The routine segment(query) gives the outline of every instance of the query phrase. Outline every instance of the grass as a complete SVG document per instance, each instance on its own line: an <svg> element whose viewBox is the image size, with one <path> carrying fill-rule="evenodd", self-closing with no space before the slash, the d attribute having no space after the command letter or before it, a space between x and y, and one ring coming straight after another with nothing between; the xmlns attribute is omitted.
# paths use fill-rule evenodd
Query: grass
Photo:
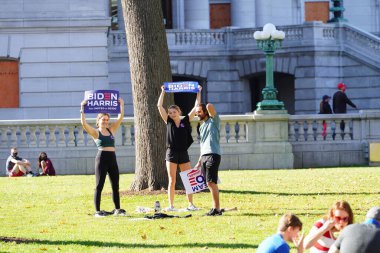
<svg viewBox="0 0 380 253"><path fill-rule="evenodd" d="M238 207L238 211L226 213L219 217L206 217L202 215L210 208L210 193L199 193L194 196L195 204L203 209L193 213L193 217L185 219L177 219L130 221L144 215L135 213L136 206L153 207L155 201L160 200L162 207L167 205L166 194L152 195L122 195L121 200L122 207L126 209L129 217L115 217L93 218L93 200L94 176L67 176L27 178L0 178L0 248L0 252L254 252L260 242L266 237L274 233L280 216L286 212L292 212L298 215L304 223L304 230L307 234L314 221L322 217L334 201L343 199L349 202L354 211L356 222L363 222L366 212L370 207L379 205L380 181L380 167L371 168L344 168L285 170L226 171L219 173L222 182L220 186L222 207ZM107 180L102 199L102 209L113 210L110 185ZM121 175L121 191L127 190L133 178L133 174ZM185 195L178 195L175 200L177 207L186 207ZM182 216L187 213L175 213Z"/></svg>

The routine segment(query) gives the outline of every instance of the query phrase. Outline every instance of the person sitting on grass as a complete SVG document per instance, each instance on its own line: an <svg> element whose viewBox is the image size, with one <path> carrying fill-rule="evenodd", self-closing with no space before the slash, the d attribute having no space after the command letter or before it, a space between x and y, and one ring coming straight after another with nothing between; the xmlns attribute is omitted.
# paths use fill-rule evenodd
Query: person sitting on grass
<svg viewBox="0 0 380 253"><path fill-rule="evenodd" d="M11 148L11 153L6 162L6 169L7 167L9 177L19 177L24 175L33 176L34 176L33 171L32 173L31 165L29 161L18 156L18 151L16 147L12 147L14 148Z"/></svg>
<svg viewBox="0 0 380 253"><path fill-rule="evenodd" d="M338 252L347 253L378 253L380 250L380 207L372 207L367 213L365 222L360 224L353 224L346 227L339 236L335 242L330 248L329 253L340 253Z"/></svg>
<svg viewBox="0 0 380 253"><path fill-rule="evenodd" d="M267 238L262 242L260 244L256 252L257 253L290 253L290 246L286 243L287 241L292 242L296 247L298 253L303 253L303 235L299 235L299 233L302 229L302 223L299 218L295 215L291 213L287 213L282 216L280 220L278 225L277 234Z"/></svg>
<svg viewBox="0 0 380 253"><path fill-rule="evenodd" d="M352 210L349 204L345 201L339 201L334 203L328 212L327 217L319 220L315 223L309 233L305 238L304 243L304 249L310 249L310 253L327 253L335 241L336 237L334 233L342 231L347 225L352 224L354 219Z"/></svg>
<svg viewBox="0 0 380 253"><path fill-rule="evenodd" d="M38 167L43 171L39 174L42 175L56 176L55 175L55 170L53 164L49 158L47 156L46 152L41 152L38 159Z"/></svg>

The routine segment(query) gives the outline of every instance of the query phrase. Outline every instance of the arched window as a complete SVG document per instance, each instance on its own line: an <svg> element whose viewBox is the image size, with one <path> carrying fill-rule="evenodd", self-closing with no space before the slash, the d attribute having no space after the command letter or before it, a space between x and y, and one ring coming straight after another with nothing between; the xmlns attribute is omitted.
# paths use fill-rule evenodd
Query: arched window
<svg viewBox="0 0 380 253"><path fill-rule="evenodd" d="M15 60L11 60L7 59L3 60L0 57L0 91L1 89L0 96L0 108L19 108L19 62Z"/></svg>

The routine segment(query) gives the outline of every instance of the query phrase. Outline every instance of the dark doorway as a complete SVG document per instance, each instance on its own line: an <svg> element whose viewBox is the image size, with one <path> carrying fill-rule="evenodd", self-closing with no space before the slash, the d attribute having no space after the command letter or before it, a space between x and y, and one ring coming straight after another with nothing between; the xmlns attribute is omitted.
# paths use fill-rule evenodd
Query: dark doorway
<svg viewBox="0 0 380 253"><path fill-rule="evenodd" d="M161 0L164 21L165 29L171 29L173 28L172 15L172 0Z"/></svg>
<svg viewBox="0 0 380 253"><path fill-rule="evenodd" d="M274 73L274 87L278 90L277 99L285 103L285 108L289 114L295 114L295 103L294 76L289 74L279 73ZM262 101L262 91L265 86L265 71L252 76L249 79L250 86L251 92L251 99L252 111L256 110L258 102Z"/></svg>
<svg viewBox="0 0 380 253"><path fill-rule="evenodd" d="M174 103L180 107L182 111L182 115L185 115L189 113L194 106L196 97L196 93L174 93ZM203 97L205 96L204 81L205 80L198 79L193 77L179 76L173 76L173 82L188 81L195 81L197 82L203 87L202 92ZM206 103L205 102L202 97L202 103Z"/></svg>

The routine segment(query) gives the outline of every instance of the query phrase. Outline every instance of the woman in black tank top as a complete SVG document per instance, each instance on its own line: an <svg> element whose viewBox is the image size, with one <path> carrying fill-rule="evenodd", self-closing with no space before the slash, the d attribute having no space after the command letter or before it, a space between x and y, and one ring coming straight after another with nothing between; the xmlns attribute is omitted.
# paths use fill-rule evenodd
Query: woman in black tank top
<svg viewBox="0 0 380 253"><path fill-rule="evenodd" d="M81 106L81 122L84 129L94 140L98 148L98 152L95 161L95 167L96 185L94 197L94 203L96 211L94 217L103 217L110 214L119 215L126 215L125 210L120 208L119 183L119 172L115 152L115 143L114 136L120 126L124 116L124 101L119 97L120 109L120 113L115 123L109 124L110 115L106 113L99 113L96 119L96 129L90 126L86 121L83 110L84 106L87 102L86 100L82 101ZM112 212L108 212L100 210L101 194L107 174L109 175L112 188L112 196L115 208Z"/></svg>
<svg viewBox="0 0 380 253"><path fill-rule="evenodd" d="M167 127L166 156L166 166L169 178L168 195L169 207L165 210L171 211L175 211L174 206L174 201L176 178L177 165L181 171L191 170L191 166L187 149L189 148L193 141L191 134L191 130L190 121L195 115L197 105L200 104L200 96L202 87L198 85L199 92L197 94L195 105L193 109L181 120L181 109L176 105L170 105L167 112L163 106L163 103L165 91L163 86L161 87L162 91L158 101L157 106L161 116ZM191 211L199 210L194 206L192 194L188 194L187 197L189 205L187 209Z"/></svg>

